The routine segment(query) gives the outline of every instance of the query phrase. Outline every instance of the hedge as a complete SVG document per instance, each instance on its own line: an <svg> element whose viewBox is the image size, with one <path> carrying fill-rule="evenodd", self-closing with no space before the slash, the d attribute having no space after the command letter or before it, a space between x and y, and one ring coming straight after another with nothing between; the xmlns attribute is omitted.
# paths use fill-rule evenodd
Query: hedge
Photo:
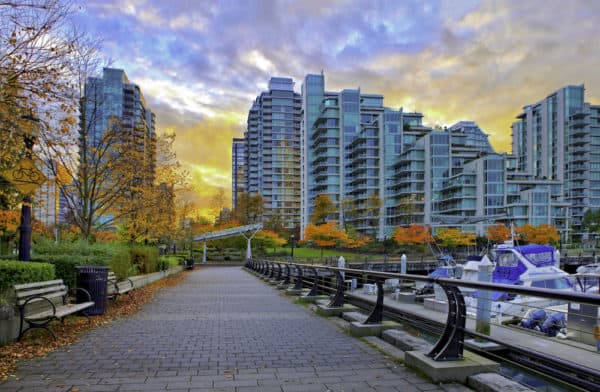
<svg viewBox="0 0 600 392"><path fill-rule="evenodd" d="M108 265L108 260L88 256L78 255L45 255L39 256L39 260L35 260L46 262L54 265L57 279L62 279L68 287L72 288L76 287L76 276L77 276L75 267L85 265Z"/></svg>
<svg viewBox="0 0 600 392"><path fill-rule="evenodd" d="M51 280L55 279L55 266L48 263L28 262L9 260L0 260L0 292L10 289L15 284L33 283L34 282Z"/></svg>

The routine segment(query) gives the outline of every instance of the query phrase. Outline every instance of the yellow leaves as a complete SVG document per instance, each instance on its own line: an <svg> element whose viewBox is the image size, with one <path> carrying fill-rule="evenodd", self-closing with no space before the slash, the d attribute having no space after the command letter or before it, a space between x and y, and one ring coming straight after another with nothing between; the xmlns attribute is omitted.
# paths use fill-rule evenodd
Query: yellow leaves
<svg viewBox="0 0 600 392"><path fill-rule="evenodd" d="M18 228L20 224L20 212L13 210L0 210L0 236L5 237L11 237L15 235Z"/></svg>
<svg viewBox="0 0 600 392"><path fill-rule="evenodd" d="M315 198L314 205L314 209L310 219L311 225L320 224L324 223L328 216L336 211L333 204L331 200L327 194L320 194Z"/></svg>
<svg viewBox="0 0 600 392"><path fill-rule="evenodd" d="M336 247L358 248L372 241L372 239L368 237L362 237L356 234L350 235L342 228L338 228L336 221L331 221L321 225L308 224L305 230L305 241L311 241L320 247Z"/></svg>
<svg viewBox="0 0 600 392"><path fill-rule="evenodd" d="M261 230L256 234L255 238L260 242L267 248L274 248L282 246L286 244L287 240L281 237L273 231L269 230Z"/></svg>
<svg viewBox="0 0 600 392"><path fill-rule="evenodd" d="M473 233L466 233L457 228L438 228L436 236L438 243L442 246L449 248L455 248L459 246L466 246L475 245L476 239L476 235Z"/></svg>

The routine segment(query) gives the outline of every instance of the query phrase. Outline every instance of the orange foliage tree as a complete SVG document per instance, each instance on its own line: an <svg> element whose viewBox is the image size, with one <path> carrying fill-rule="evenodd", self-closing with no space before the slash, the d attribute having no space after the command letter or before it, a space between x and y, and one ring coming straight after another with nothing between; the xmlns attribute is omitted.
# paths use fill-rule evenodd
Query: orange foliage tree
<svg viewBox="0 0 600 392"><path fill-rule="evenodd" d="M321 225L308 224L305 230L305 240L314 242L318 246L321 248L321 257L324 246L325 247L347 246L349 242L349 238L344 229L338 228L336 221L330 221Z"/></svg>
<svg viewBox="0 0 600 392"><path fill-rule="evenodd" d="M544 244L556 244L559 240L559 236L557 228L549 224L543 224L538 226L534 226L529 224L526 224L521 227L517 227L516 231L519 237L519 240L529 243Z"/></svg>
<svg viewBox="0 0 600 392"><path fill-rule="evenodd" d="M430 228L427 226L416 224L411 224L406 227L396 227L392 237L396 243L400 245L404 245L423 246L424 244L433 242L433 238L431 234Z"/></svg>
<svg viewBox="0 0 600 392"><path fill-rule="evenodd" d="M475 245L476 241L476 235L473 233L466 233L457 228L440 228L437 233L436 237L439 244L444 247L450 249L454 249L460 246L466 246Z"/></svg>
<svg viewBox="0 0 600 392"><path fill-rule="evenodd" d="M505 241L511 239L511 233L510 229L503 224L495 224L487 227L486 236L491 242L495 242L497 243Z"/></svg>
<svg viewBox="0 0 600 392"><path fill-rule="evenodd" d="M10 210L0 210L0 255L7 254L9 250L10 242L16 235L20 222L20 214L18 211Z"/></svg>

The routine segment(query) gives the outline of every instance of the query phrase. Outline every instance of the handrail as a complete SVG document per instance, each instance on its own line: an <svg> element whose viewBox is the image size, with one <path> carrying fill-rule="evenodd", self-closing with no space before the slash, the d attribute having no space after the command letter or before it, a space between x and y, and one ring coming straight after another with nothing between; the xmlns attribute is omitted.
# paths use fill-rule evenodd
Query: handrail
<svg viewBox="0 0 600 392"><path fill-rule="evenodd" d="M319 265L294 263L290 262L277 262L279 268L282 264L288 272L284 282L289 280L291 268L297 269L294 289L298 290L302 289L303 275L303 268L312 271L314 276L313 287L310 293L315 293L318 280L318 270L324 270L333 273L337 279L337 286L335 294L328 306L333 307L342 307L344 303L344 290L345 286L343 273L365 275L374 279L378 288L377 300L374 308L363 324L381 323L383 319L383 280L388 279L402 279L437 284L441 286L445 293L448 300L448 316L444 332L433 348L427 355L437 361L462 359L463 355L466 315L466 308L463 296L458 287L463 287L493 291L497 291L569 301L600 306L600 295L596 294L567 292L541 288L524 287L504 284L470 281L463 281L458 279L434 278L418 275L382 272L349 268L342 268ZM264 264L273 266L277 263L264 260L249 260L245 266L264 275L269 275L269 268L260 268Z"/></svg>

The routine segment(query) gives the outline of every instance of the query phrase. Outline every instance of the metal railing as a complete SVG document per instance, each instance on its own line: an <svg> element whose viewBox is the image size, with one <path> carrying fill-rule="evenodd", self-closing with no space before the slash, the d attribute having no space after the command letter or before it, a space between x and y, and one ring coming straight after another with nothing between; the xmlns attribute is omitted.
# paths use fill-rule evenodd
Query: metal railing
<svg viewBox="0 0 600 392"><path fill-rule="evenodd" d="M264 276L277 281L281 281L283 285L294 284L293 290L302 290L307 281L311 284L309 295L316 295L321 291L332 295L328 307L343 307L345 300L346 283L349 276L357 277L362 283L373 282L377 287L377 300L363 324L376 324L382 322L384 314L384 282L388 279L397 279L404 282L411 281L440 285L446 296L448 309L446 321L442 335L427 355L436 361L457 360L463 358L464 341L465 335L487 340L501 344L505 344L485 334L466 328L467 315L464 297L459 287L492 292L499 292L592 305L600 307L600 294L558 291L553 289L528 287L445 278L430 278L425 276L349 268L340 268L322 265L304 264L253 259L246 262L246 267ZM555 362L565 364L565 368L574 369L591 376L595 381L600 380L600 370L569 362L567 366L561 358L551 358ZM324 277L335 281L335 288L326 287L320 284ZM543 361L551 359L547 354L537 353ZM589 381L574 380L578 385L587 386ZM519 352L519 347L515 347L515 352Z"/></svg>

